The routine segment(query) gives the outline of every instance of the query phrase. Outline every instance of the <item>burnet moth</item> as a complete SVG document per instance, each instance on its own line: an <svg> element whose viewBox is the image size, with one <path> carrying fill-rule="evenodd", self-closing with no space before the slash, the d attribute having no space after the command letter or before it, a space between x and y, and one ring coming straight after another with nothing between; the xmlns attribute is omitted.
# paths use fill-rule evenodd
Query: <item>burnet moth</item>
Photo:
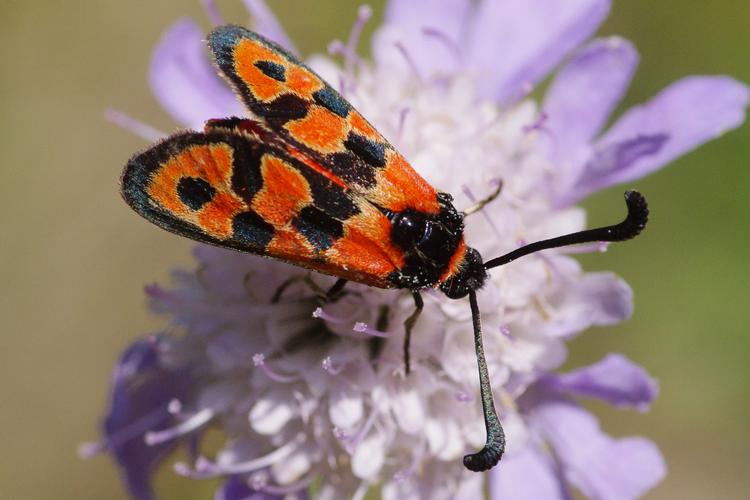
<svg viewBox="0 0 750 500"><path fill-rule="evenodd" d="M539 250L589 242L620 242L637 236L648 222L648 208L644 197L636 191L625 192L628 215L621 223L531 243L487 262L463 240L464 217L492 199L488 198L465 212L456 211L449 194L436 191L342 96L314 72L281 47L255 33L237 26L221 26L209 33L208 46L219 69L255 118L210 119L202 132L179 132L131 158L122 175L122 194L127 203L141 215L161 228L195 240L280 260L339 278L327 295L330 300L339 295L348 280L376 287L410 290L417 307L405 323L404 352L406 374L409 370L409 343L411 331L423 307L422 290L435 287L452 299L469 298L472 316L487 441L482 451L464 456L464 466L473 471L485 471L496 465L504 452L505 436L494 405L482 343L480 315L475 295L488 277L487 271Z"/></svg>

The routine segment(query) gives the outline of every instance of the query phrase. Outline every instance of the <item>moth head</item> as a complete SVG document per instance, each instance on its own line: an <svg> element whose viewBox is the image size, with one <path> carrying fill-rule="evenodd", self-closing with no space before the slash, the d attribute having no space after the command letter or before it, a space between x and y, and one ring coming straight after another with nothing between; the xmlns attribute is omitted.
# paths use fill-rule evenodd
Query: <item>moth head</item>
<svg viewBox="0 0 750 500"><path fill-rule="evenodd" d="M440 286L440 290L448 297L452 299L459 299L465 297L472 291L480 289L484 284L488 276L481 256L478 251L472 248L467 248L463 262L457 272L444 281Z"/></svg>

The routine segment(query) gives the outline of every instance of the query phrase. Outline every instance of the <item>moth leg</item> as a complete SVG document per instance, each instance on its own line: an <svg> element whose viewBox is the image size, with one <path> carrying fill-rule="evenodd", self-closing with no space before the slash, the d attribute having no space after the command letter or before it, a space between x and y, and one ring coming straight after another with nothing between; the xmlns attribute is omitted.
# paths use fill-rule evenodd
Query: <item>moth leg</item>
<svg viewBox="0 0 750 500"><path fill-rule="evenodd" d="M323 299L326 303L330 302L334 302L341 298L343 294L343 289L349 281L340 277L336 282L325 294Z"/></svg>
<svg viewBox="0 0 750 500"><path fill-rule="evenodd" d="M293 284L301 281L308 285L322 303L334 302L342 296L343 289L347 282L345 279L338 279L336 283L327 291L321 288L309 275L303 276L295 276L288 279L279 286L271 299L271 303L275 304L279 302L284 292Z"/></svg>
<svg viewBox="0 0 750 500"><path fill-rule="evenodd" d="M294 276L284 281L276 290L271 300L271 304L275 304L279 302L284 292L293 284L300 281L305 280L300 276Z"/></svg>
<svg viewBox="0 0 750 500"><path fill-rule="evenodd" d="M404 323L405 329L405 333L403 349L404 354L405 372L407 376L410 372L410 342L412 329L420 315L424 306L424 302L419 292L412 291L412 295L415 303L415 308L411 315L406 320Z"/></svg>
<svg viewBox="0 0 750 500"><path fill-rule="evenodd" d="M503 181L498 181L496 189L490 195L479 201L467 209L463 211L464 216L468 216L481 210L485 206L493 201L500 195L503 188Z"/></svg>

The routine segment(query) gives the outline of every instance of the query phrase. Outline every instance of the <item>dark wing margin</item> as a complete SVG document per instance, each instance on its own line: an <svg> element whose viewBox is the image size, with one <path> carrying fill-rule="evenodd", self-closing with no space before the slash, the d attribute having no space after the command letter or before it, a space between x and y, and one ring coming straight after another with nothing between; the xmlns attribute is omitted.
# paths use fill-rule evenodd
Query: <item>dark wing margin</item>
<svg viewBox="0 0 750 500"><path fill-rule="evenodd" d="M121 193L126 202L138 213L151 222L171 232L199 241L252 253L263 253L266 245L273 236L273 228L245 206L233 188L250 193L263 187L256 165L265 147L227 134L205 134L193 132L184 132L171 136L131 158L124 170L121 179ZM244 238L235 238L235 232L241 233L244 228ZM245 175L234 175L235 169Z"/></svg>

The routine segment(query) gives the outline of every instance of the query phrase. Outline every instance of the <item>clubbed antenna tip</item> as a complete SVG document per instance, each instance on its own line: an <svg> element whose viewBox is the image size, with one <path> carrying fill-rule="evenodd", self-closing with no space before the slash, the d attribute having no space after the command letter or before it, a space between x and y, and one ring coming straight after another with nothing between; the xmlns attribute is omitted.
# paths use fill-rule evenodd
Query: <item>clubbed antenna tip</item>
<svg viewBox="0 0 750 500"><path fill-rule="evenodd" d="M528 244L502 256L492 259L485 263L485 269L490 269L504 265L520 257L542 250L577 244L596 242L617 242L631 239L640 234L648 222L649 210L645 197L639 191L631 190L625 193L625 199L628 210L626 218L618 224L594 229L586 230Z"/></svg>

